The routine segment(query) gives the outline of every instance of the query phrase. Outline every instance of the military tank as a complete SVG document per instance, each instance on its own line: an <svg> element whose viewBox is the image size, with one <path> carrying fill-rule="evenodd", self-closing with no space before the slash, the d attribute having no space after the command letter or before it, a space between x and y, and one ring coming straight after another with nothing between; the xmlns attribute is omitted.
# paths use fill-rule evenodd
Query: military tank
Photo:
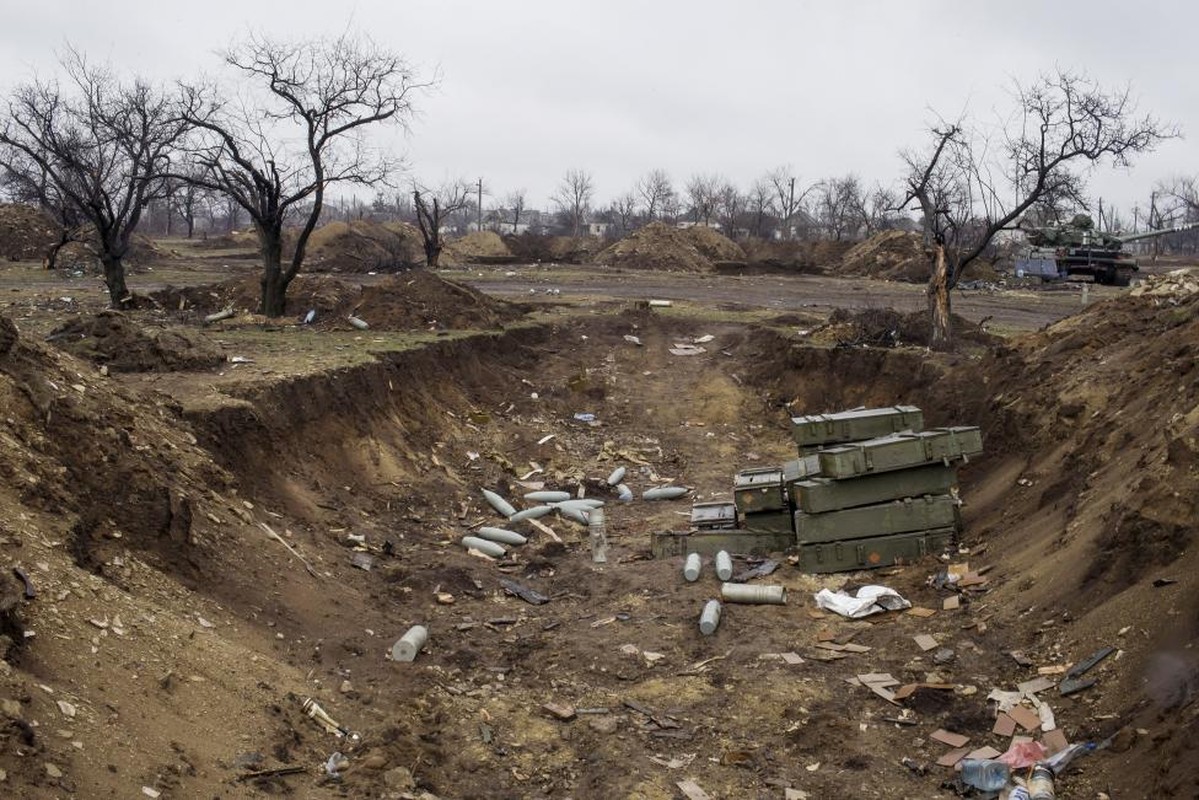
<svg viewBox="0 0 1199 800"><path fill-rule="evenodd" d="M1089 276L1099 285L1128 286L1139 267L1134 256L1123 248L1128 243L1199 227L1199 223L1191 223L1168 228L1129 234L1097 230L1091 217L1085 214L1077 214L1067 225L1040 227L1021 227L1032 247L1026 255L1016 260L1015 266L1017 277L1038 277L1046 281L1064 280L1073 276Z"/></svg>

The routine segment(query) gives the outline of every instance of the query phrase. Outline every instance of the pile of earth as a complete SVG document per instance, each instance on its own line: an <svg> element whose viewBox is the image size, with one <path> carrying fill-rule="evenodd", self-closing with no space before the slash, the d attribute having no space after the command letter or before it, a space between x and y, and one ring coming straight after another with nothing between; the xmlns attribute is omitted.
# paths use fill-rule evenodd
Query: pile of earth
<svg viewBox="0 0 1199 800"><path fill-rule="evenodd" d="M866 346L872 347L929 346L931 339L931 325L927 311L918 311L905 314L890 308L874 308L863 310L853 310L838 308L832 312L827 323L811 330L810 341L817 344L845 347ZM979 325L955 314L951 314L951 330L956 341L991 347L1001 342L1001 338L989 333Z"/></svg>
<svg viewBox="0 0 1199 800"><path fill-rule="evenodd" d="M308 244L309 269L325 272L361 273L402 271L425 263L420 233L415 227L407 223L395 221L380 223L363 220L349 222L331 222L312 232Z"/></svg>
<svg viewBox="0 0 1199 800"><path fill-rule="evenodd" d="M745 260L745 253L738 245L712 229L696 226L686 229L675 228L660 222L652 222L600 252L592 259L597 263L620 267L666 271L700 272L712 270L715 262L739 262Z"/></svg>
<svg viewBox="0 0 1199 800"><path fill-rule="evenodd" d="M301 273L292 281L287 294L287 316L303 318L313 311L313 325L322 329L350 327L346 317L354 316L367 322L373 330L418 330L456 328L473 329L496 328L521 316L524 312L519 306L497 299L423 269L414 269L367 285L362 285L330 275ZM191 319L228 309L243 314L256 314L260 308L261 296L258 275L246 275L210 285L181 288L168 287L151 295L152 300L168 311L180 312Z"/></svg>
<svg viewBox="0 0 1199 800"><path fill-rule="evenodd" d="M889 230L878 233L855 245L845 252L835 270L838 275L915 282L922 282L928 279L929 261L924 249L921 237L917 234L899 230Z"/></svg>
<svg viewBox="0 0 1199 800"><path fill-rule="evenodd" d="M501 236L493 231L484 231L472 232L460 238L448 241L441 253L440 266L453 266L472 263L508 263L514 260L512 252Z"/></svg>
<svg viewBox="0 0 1199 800"><path fill-rule="evenodd" d="M60 229L50 217L37 208L23 204L0 204L0 259L12 261L41 261L46 255L51 246L58 242Z"/></svg>
<svg viewBox="0 0 1199 800"><path fill-rule="evenodd" d="M846 251L855 246L851 242L828 240L769 240L758 238L750 238L741 243L747 264L745 268L734 270L738 272L790 272L822 274L839 264Z"/></svg>
<svg viewBox="0 0 1199 800"><path fill-rule="evenodd" d="M70 319L52 331L47 340L76 356L119 372L161 372L211 369L225 362L225 355L209 339L184 329L159 325L153 327L137 322L120 312L109 310L93 316L80 316Z"/></svg>

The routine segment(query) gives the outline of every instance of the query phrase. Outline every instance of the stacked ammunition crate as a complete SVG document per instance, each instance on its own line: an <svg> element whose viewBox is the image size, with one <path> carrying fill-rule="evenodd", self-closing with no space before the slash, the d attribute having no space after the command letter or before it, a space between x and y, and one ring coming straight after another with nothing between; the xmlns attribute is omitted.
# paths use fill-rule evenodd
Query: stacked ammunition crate
<svg viewBox="0 0 1199 800"><path fill-rule="evenodd" d="M983 450L978 427L941 428L924 431L922 411L910 405L792 418L792 429L801 457L779 467L740 471L734 478L734 502L745 529L763 531L793 530L801 569L811 572L831 572L885 566L943 550L955 537L961 525L957 501L951 492L956 483L956 464Z"/></svg>

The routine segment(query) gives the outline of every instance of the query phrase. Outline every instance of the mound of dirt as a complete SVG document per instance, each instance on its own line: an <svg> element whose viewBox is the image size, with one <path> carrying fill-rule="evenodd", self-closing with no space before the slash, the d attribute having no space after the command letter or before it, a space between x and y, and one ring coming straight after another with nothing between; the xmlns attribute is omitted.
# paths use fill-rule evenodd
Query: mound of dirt
<svg viewBox="0 0 1199 800"><path fill-rule="evenodd" d="M392 330L432 329L493 329L520 317L522 313L517 306L495 299L467 286L446 280L428 270L414 270L404 275L391 277L378 284L364 287L351 308L345 310L364 320L373 328Z"/></svg>
<svg viewBox="0 0 1199 800"><path fill-rule="evenodd" d="M59 240L59 228L50 217L38 209L24 204L0 204L0 259L15 261L39 261L45 257L49 248Z"/></svg>
<svg viewBox="0 0 1199 800"><path fill-rule="evenodd" d="M402 222L377 223L361 220L350 222L331 222L314 231L308 242L309 268L320 271L355 273L400 271L422 264L424 259L420 234L413 226Z"/></svg>
<svg viewBox="0 0 1199 800"><path fill-rule="evenodd" d="M746 257L744 250L737 244L712 228L696 225L684 230L686 236L703 256L714 262L737 262L744 261Z"/></svg>
<svg viewBox="0 0 1199 800"><path fill-rule="evenodd" d="M807 241L789 240L770 240L751 238L741 244L750 270L757 272L795 272L817 274L824 274L839 264L846 251L853 247L853 243L828 240Z"/></svg>
<svg viewBox="0 0 1199 800"><path fill-rule="evenodd" d="M466 263L501 263L513 260L513 254L501 237L493 231L477 231L447 243L442 254L443 261L449 256L446 265Z"/></svg>
<svg viewBox="0 0 1199 800"><path fill-rule="evenodd" d="M227 361L224 354L207 339L184 329L162 327L156 328L144 327L120 312L109 310L90 317L74 317L52 331L47 340L77 356L120 372L161 372L211 369Z"/></svg>
<svg viewBox="0 0 1199 800"><path fill-rule="evenodd" d="M897 230L882 231L846 251L835 271L840 275L869 277L881 279L920 282L927 280L929 269L921 238L918 234Z"/></svg>
<svg viewBox="0 0 1199 800"><path fill-rule="evenodd" d="M837 309L833 311L827 323L813 330L810 338L814 343L846 347L855 346L884 347L908 346L927 347L931 340L931 326L928 313L920 311L904 314L890 308L859 310ZM954 338L959 341L988 346L996 345L1002 340L984 330L978 325L953 313L951 322Z"/></svg>
<svg viewBox="0 0 1199 800"><path fill-rule="evenodd" d="M616 267L668 271L698 272L711 270L714 262L698 247L701 240L705 240L705 247L711 247L711 242L702 234L698 235L654 221L593 256L594 262Z"/></svg>
<svg viewBox="0 0 1199 800"><path fill-rule="evenodd" d="M1177 303L1191 297L1199 292L1199 276L1193 269L1179 269L1160 275L1146 277L1129 292L1133 296L1147 296L1164 299L1168 302Z"/></svg>
<svg viewBox="0 0 1199 800"><path fill-rule="evenodd" d="M348 327L347 316L354 315L366 321L372 329L387 330L467 329L494 328L523 315L520 307L485 295L471 288L444 279L424 269L413 269L401 275L391 276L375 284L364 286L330 275L300 273L293 281L287 293L288 314L294 318L315 310L314 326L324 329ZM260 287L257 275L247 275L216 284L183 288L170 287L151 294L152 299L166 310L182 312L190 319L230 308L239 313L257 313L260 306Z"/></svg>

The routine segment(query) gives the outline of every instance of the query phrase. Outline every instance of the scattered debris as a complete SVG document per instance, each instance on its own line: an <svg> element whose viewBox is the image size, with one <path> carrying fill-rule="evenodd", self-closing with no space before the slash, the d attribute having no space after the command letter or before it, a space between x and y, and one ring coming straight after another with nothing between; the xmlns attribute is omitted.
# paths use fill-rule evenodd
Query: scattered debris
<svg viewBox="0 0 1199 800"><path fill-rule="evenodd" d="M887 611L911 608L911 603L890 588L876 585L860 587L854 596L842 591L834 592L828 589L823 589L814 596L817 606L850 618L860 618Z"/></svg>
<svg viewBox="0 0 1199 800"><path fill-rule="evenodd" d="M549 597L535 590L517 583L508 579L500 579L500 584L507 593L517 597L532 605L541 605L550 602L550 597Z"/></svg>

